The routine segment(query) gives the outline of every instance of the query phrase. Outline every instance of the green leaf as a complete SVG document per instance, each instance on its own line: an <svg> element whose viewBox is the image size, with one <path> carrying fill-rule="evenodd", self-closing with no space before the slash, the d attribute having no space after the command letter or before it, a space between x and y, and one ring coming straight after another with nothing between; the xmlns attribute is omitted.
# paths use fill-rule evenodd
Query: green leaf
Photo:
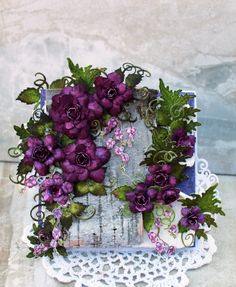
<svg viewBox="0 0 236 287"><path fill-rule="evenodd" d="M50 89L61 89L65 87L65 80L63 79L58 79L54 81L50 84Z"/></svg>
<svg viewBox="0 0 236 287"><path fill-rule="evenodd" d="M102 196L106 195L106 191L104 186L102 183L98 183L91 180L89 180L85 182L79 182L74 185L74 190L75 196L82 196L88 193L90 193L96 196Z"/></svg>
<svg viewBox="0 0 236 287"><path fill-rule="evenodd" d="M205 218L205 223L206 223L208 227L215 226L213 227L217 227L217 225L214 218L209 214L204 214Z"/></svg>
<svg viewBox="0 0 236 287"><path fill-rule="evenodd" d="M40 241L37 237L33 236L27 236L27 238L30 242L31 244L35 245L36 244L40 244Z"/></svg>
<svg viewBox="0 0 236 287"><path fill-rule="evenodd" d="M35 122L34 122L31 118L27 124L27 127L30 134L37 137L43 137L45 134L46 127L45 124L40 122L41 121Z"/></svg>
<svg viewBox="0 0 236 287"><path fill-rule="evenodd" d="M18 165L17 170L17 174L20 175L26 174L30 172L31 172L33 167L23 162L23 161L22 159Z"/></svg>
<svg viewBox="0 0 236 287"><path fill-rule="evenodd" d="M43 256L48 257L51 259L53 259L53 249L52 248L48 249L45 253L44 251Z"/></svg>
<svg viewBox="0 0 236 287"><path fill-rule="evenodd" d="M32 253L34 252L29 252L26 256L28 258L32 258L36 256Z"/></svg>
<svg viewBox="0 0 236 287"><path fill-rule="evenodd" d="M160 110L157 110L156 115L156 120L158 125L164 126L168 126L170 124L171 120L170 115L169 115L166 113Z"/></svg>
<svg viewBox="0 0 236 287"><path fill-rule="evenodd" d="M75 65L69 57L68 60L68 65L70 70L72 74L73 82L75 85L80 84L84 84L89 92L93 92L94 81L96 77L101 75L102 72L105 72L106 68L92 68L92 66L91 65L84 67L79 67L79 65L77 64Z"/></svg>
<svg viewBox="0 0 236 287"><path fill-rule="evenodd" d="M66 213L64 213L61 218L60 220L63 227L64 227L68 230L69 230L72 224L73 220L72 215L68 212Z"/></svg>
<svg viewBox="0 0 236 287"><path fill-rule="evenodd" d="M176 163L172 165L172 168L171 175L175 176L178 182L181 182L189 178L184 174L184 172L186 167L185 165L181 165L178 163ZM193 191L194 193L194 190Z"/></svg>
<svg viewBox="0 0 236 287"><path fill-rule="evenodd" d="M140 83L142 79L142 76L138 74L137 74L133 73L135 74L130 74L127 76L125 81L126 85L130 87L134 87Z"/></svg>
<svg viewBox="0 0 236 287"><path fill-rule="evenodd" d="M17 98L17 100L21 100L20 101L25 103L28 104L33 104L39 102L40 98L40 94L38 90L34 88L28 88L24 90L23 90Z"/></svg>
<svg viewBox="0 0 236 287"><path fill-rule="evenodd" d="M189 231L189 229L181 225L179 221L178 226L178 232L181 233L185 233Z"/></svg>
<svg viewBox="0 0 236 287"><path fill-rule="evenodd" d="M70 138L67 136L63 134L61 134L59 138L60 143L62 147L64 147L75 142L75 140Z"/></svg>
<svg viewBox="0 0 236 287"><path fill-rule="evenodd" d="M204 229L198 229L197 231L196 229L195 235L199 240L201 237L205 239L206 241L208 237L207 236L206 231L205 233Z"/></svg>
<svg viewBox="0 0 236 287"><path fill-rule="evenodd" d="M132 187L125 185L123 186L121 186L113 190L112 193L115 197L119 199L119 200L126 201L126 193L132 191Z"/></svg>
<svg viewBox="0 0 236 287"><path fill-rule="evenodd" d="M193 198L189 198L178 200L183 203L181 204L189 208L193 206L198 206L201 210L204 213L219 214L224 216L225 214L222 209L223 208L218 205L222 202L217 198L216 197L216 188L218 184L215 184L207 189L202 195L196 194L192 194Z"/></svg>
<svg viewBox="0 0 236 287"><path fill-rule="evenodd" d="M58 246L56 249L58 253L62 256L64 256L64 257L68 255L65 247L61 246Z"/></svg>
<svg viewBox="0 0 236 287"><path fill-rule="evenodd" d="M82 196L88 193L89 193L89 187L87 183L88 182L78 182L74 184L74 193L76 197Z"/></svg>
<svg viewBox="0 0 236 287"><path fill-rule="evenodd" d="M124 217L128 218L131 217L133 213L130 211L129 204L127 201L126 204L125 202L122 208L121 206L119 213L120 211L120 215L121 213Z"/></svg>
<svg viewBox="0 0 236 287"><path fill-rule="evenodd" d="M70 211L72 215L77 216L78 216L84 211L87 206L81 203L77 202L72 202L69 206L69 211Z"/></svg>
<svg viewBox="0 0 236 287"><path fill-rule="evenodd" d="M97 196L103 196L107 194L106 191L106 190L103 184L102 183L98 183L90 181L89 188L89 192L94 195Z"/></svg>
<svg viewBox="0 0 236 287"><path fill-rule="evenodd" d="M144 229L148 232L150 231L154 224L155 218L153 212L143 212L142 215L143 215L143 219Z"/></svg>
<svg viewBox="0 0 236 287"><path fill-rule="evenodd" d="M14 125L14 130L16 131L16 135L19 136L20 139L23 140L29 137L30 135L29 131L26 129L25 128L23 124L20 126L21 127Z"/></svg>

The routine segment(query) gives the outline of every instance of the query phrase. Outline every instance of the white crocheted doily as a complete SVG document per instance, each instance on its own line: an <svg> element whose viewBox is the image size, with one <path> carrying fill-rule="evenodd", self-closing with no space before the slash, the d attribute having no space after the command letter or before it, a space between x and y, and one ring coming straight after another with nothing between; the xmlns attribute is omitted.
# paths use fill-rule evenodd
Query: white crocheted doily
<svg viewBox="0 0 236 287"><path fill-rule="evenodd" d="M46 258L41 259L48 275L64 283L75 282L75 287L135 287L183 287L188 285L189 281L186 275L187 270L195 269L211 262L212 256L216 251L216 246L212 236L208 234L208 240L196 240L195 246L190 248L183 248L176 251L175 255L169 256L160 256L154 250L148 249L130 249L120 248L114 249L76 248L68 250L68 257L63 258L62 256L55 255L53 260ZM218 181L218 177L209 171L207 161L203 159L196 159L197 175L196 192L201 193L210 186ZM23 239L26 243L26 238L30 228L26 228Z"/></svg>

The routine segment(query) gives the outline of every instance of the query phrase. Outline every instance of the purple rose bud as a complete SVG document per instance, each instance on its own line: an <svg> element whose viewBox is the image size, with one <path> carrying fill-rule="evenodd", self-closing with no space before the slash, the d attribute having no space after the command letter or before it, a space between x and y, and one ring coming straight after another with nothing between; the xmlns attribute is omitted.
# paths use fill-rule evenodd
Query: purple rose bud
<svg viewBox="0 0 236 287"><path fill-rule="evenodd" d="M202 225L205 221L205 217L200 208L198 207L192 207L190 208L182 208L181 213L183 217L181 218L180 223L182 226L195 231L199 229L201 223Z"/></svg>

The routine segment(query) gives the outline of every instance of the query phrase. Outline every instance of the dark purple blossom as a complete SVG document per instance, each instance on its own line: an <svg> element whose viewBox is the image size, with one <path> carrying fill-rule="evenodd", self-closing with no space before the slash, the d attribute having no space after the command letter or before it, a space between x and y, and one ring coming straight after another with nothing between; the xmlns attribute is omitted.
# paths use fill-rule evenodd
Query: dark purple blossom
<svg viewBox="0 0 236 287"><path fill-rule="evenodd" d="M65 205L68 201L70 192L73 192L73 186L70 182L64 181L63 177L59 173L55 173L52 177L52 178L47 179L43 182L41 186L41 190L43 191L43 199L46 203L50 203L50 204L55 202L61 205Z"/></svg>
<svg viewBox="0 0 236 287"><path fill-rule="evenodd" d="M81 181L85 181L89 179L93 180L97 182L103 182L105 175L105 170L103 166L107 163L110 158L110 151L105 147L97 147L93 141L89 138L85 139L77 139L76 143L70 144L64 148L65 158L62 164L62 167L64 174L66 180L72 182Z"/></svg>
<svg viewBox="0 0 236 287"><path fill-rule="evenodd" d="M156 198L159 203L166 204L166 205L170 204L178 199L179 197L180 190L179 189L172 186L167 186L162 189L162 190L157 193L157 197Z"/></svg>
<svg viewBox="0 0 236 287"><path fill-rule="evenodd" d="M98 76L95 80L96 94L95 96L97 101L112 115L117 115L121 112L123 104L128 101L132 99L133 95L131 89L123 83L119 74L115 72L108 74L108 76L106 77Z"/></svg>
<svg viewBox="0 0 236 287"><path fill-rule="evenodd" d="M183 217L181 218L180 223L182 226L195 231L200 228L200 224L203 224L205 220L205 217L200 208L193 206L195 207L187 208L182 208L181 213Z"/></svg>
<svg viewBox="0 0 236 287"><path fill-rule="evenodd" d="M167 164L162 164L164 165L152 165L148 167L149 174L147 174L145 182L148 186L151 186L156 185L160 187L163 187L167 185L175 186L176 184L176 179L175 177L170 175L171 171L171 165Z"/></svg>
<svg viewBox="0 0 236 287"><path fill-rule="evenodd" d="M79 85L74 87L67 87L63 89L60 93L52 97L52 104L49 113L52 118L54 125L54 129L58 132L64 133L71 138L86 138L89 133L89 124L93 119L98 119L102 116L103 110L101 106L95 100L93 96L87 94L83 85Z"/></svg>
<svg viewBox="0 0 236 287"><path fill-rule="evenodd" d="M24 163L29 165L34 166L39 175L43 176L47 174L49 170L49 167L53 165L54 163L63 159L64 155L61 149L57 148L56 145L56 140L54 136L52 135L48 135L42 140L41 140L35 137L29 137L27 140L27 145L28 149L25 153L24 160L23 158Z"/></svg>
<svg viewBox="0 0 236 287"><path fill-rule="evenodd" d="M196 139L194 135L187 135L187 132L183 129L185 128L179 128L175 129L172 135L172 140L176 142L177 146L183 147L185 148L185 152L184 150L183 155L190 157L192 157L194 152L194 147L196 140Z"/></svg>
<svg viewBox="0 0 236 287"><path fill-rule="evenodd" d="M138 183L134 191L128 192L126 194L126 198L128 202L129 200L129 206L130 210L134 213L141 212L150 212L152 211L154 207L152 202L151 201L156 198L157 192L155 189L149 188L143 183Z"/></svg>

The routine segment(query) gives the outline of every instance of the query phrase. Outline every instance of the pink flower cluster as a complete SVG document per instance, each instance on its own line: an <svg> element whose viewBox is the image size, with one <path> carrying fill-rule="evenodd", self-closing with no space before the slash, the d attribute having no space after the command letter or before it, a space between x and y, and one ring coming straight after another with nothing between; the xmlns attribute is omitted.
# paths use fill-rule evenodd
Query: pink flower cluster
<svg viewBox="0 0 236 287"><path fill-rule="evenodd" d="M149 240L154 244L156 252L161 255L165 253L168 255L174 255L176 250L176 248L174 246L166 244L166 243L160 241L156 233L152 231L148 233Z"/></svg>
<svg viewBox="0 0 236 287"><path fill-rule="evenodd" d="M114 147L114 151L115 155L119 156L121 159L123 163L127 163L129 160L129 156L125 151L125 146L130 147L128 148L132 147L136 133L136 128L132 127L127 127L124 132L119 126L119 122L115 117L111 117L107 123L107 125L104 129L104 133L105 135L113 133L110 138L106 139L106 145L107 149L112 150Z"/></svg>

